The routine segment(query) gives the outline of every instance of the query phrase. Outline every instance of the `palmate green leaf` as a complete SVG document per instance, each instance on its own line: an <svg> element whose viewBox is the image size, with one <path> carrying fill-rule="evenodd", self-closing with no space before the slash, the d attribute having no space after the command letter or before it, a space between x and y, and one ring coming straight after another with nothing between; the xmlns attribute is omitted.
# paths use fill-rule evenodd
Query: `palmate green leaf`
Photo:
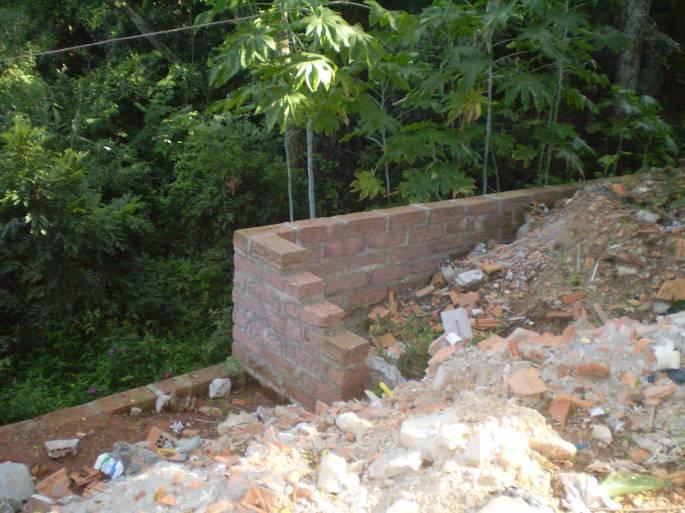
<svg viewBox="0 0 685 513"><path fill-rule="evenodd" d="M405 13L397 13L386 9L374 0L364 0L364 4L369 7L369 22L370 26L379 26L382 28L390 27L393 31L398 31L398 17Z"/></svg>
<svg viewBox="0 0 685 513"><path fill-rule="evenodd" d="M342 48L352 48L356 46L365 46L370 43L371 39L360 27L351 25L336 12L326 7L320 6L315 6L310 9L310 14L302 18L302 22L305 26L305 35L313 39L314 45L323 48L329 48L333 50L337 53L340 53Z"/></svg>
<svg viewBox="0 0 685 513"><path fill-rule="evenodd" d="M316 92L321 85L325 90L329 90L336 76L336 67L334 63L324 55L306 52L302 52L292 57L288 66L299 88L304 83L311 92Z"/></svg>
<svg viewBox="0 0 685 513"><path fill-rule="evenodd" d="M246 69L267 61L276 51L276 43L271 34L271 29L254 22L242 24L239 29L227 37L220 55L214 59L210 72L210 83L215 86L223 85L242 69Z"/></svg>
<svg viewBox="0 0 685 513"><path fill-rule="evenodd" d="M482 108L487 102L487 98L482 95L481 91L475 90L470 90L466 91L455 91L446 96L445 109L447 113L447 124L452 124L457 118L461 117L461 127L467 125L479 119L482 114Z"/></svg>
<svg viewBox="0 0 685 513"><path fill-rule="evenodd" d="M513 106L518 102L526 111L533 107L537 112L541 112L551 105L551 97L544 79L537 75L532 73L511 73L503 76L499 83L499 90L504 93L504 103L508 106Z"/></svg>
<svg viewBox="0 0 685 513"><path fill-rule="evenodd" d="M351 190L359 195L360 200L369 199L373 199L384 193L383 181L378 177L377 177L374 171L368 171L360 170L355 173L355 180L353 180L350 186Z"/></svg>

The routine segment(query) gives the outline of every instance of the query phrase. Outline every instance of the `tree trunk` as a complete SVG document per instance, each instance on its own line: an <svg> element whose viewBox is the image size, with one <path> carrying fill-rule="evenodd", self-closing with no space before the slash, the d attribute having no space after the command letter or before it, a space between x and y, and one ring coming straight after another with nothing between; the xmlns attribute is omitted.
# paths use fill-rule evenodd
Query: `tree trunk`
<svg viewBox="0 0 685 513"><path fill-rule="evenodd" d="M644 34L649 18L652 0L626 0L623 13L623 32L626 37L626 45L619 56L617 70L615 80L615 84L624 88L635 90L637 89L640 70L640 61Z"/></svg>
<svg viewBox="0 0 685 513"><path fill-rule="evenodd" d="M108 3L121 12L125 14L136 27L141 34L145 34L151 32L145 21L140 14L139 14L125 2L121 2L117 0L108 0ZM158 39L152 36L147 36L146 39L163 55L165 59L174 64L179 64L181 61L176 55L168 46Z"/></svg>
<svg viewBox="0 0 685 513"><path fill-rule="evenodd" d="M287 176L288 204L289 202L289 216L290 222L294 222L294 205L293 201L292 178L292 167L290 151L290 139L291 133L286 121L284 137L284 147L286 160Z"/></svg>
<svg viewBox="0 0 685 513"><path fill-rule="evenodd" d="M306 130L307 148L307 165L308 187L308 197L310 218L315 218L316 216L315 195L314 184L314 175L313 152L314 139L313 122L310 117L307 122Z"/></svg>

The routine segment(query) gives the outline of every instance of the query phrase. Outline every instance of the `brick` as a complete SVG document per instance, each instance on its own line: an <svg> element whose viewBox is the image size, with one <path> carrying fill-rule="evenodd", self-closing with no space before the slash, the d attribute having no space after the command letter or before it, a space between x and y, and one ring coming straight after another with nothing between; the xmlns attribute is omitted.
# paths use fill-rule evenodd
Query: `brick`
<svg viewBox="0 0 685 513"><path fill-rule="evenodd" d="M355 272L347 273L327 279L325 289L326 295L332 295L342 291L353 290L367 285L370 281L370 275L363 271L357 271Z"/></svg>
<svg viewBox="0 0 685 513"><path fill-rule="evenodd" d="M295 298L300 299L315 297L323 294L324 290L324 282L320 277L308 272L305 272L287 277L283 283L283 289L285 293Z"/></svg>
<svg viewBox="0 0 685 513"><path fill-rule="evenodd" d="M393 230L399 228L424 224L426 221L426 210L420 206L412 205L385 209L377 211L379 213L388 216L388 229Z"/></svg>
<svg viewBox="0 0 685 513"><path fill-rule="evenodd" d="M310 350L308 352L306 346L302 344L290 344L286 350L286 356L288 359L296 364L298 370L303 370L318 376L325 376L331 364L320 354Z"/></svg>
<svg viewBox="0 0 685 513"><path fill-rule="evenodd" d="M352 255L347 258L347 270L352 271L361 268L372 266L377 266L384 263L387 255L381 251L372 251L357 255Z"/></svg>
<svg viewBox="0 0 685 513"><path fill-rule="evenodd" d="M554 188L548 187L539 187L537 188L532 188L527 190L532 197L532 201L537 204L544 203L549 206L553 205L560 197L560 192Z"/></svg>
<svg viewBox="0 0 685 513"><path fill-rule="evenodd" d="M234 310L237 308L242 310L244 315L250 318L251 315L256 315L261 314L265 311L263 305L255 302L250 294L234 289L232 296Z"/></svg>
<svg viewBox="0 0 685 513"><path fill-rule="evenodd" d="M263 307L267 305L276 310L282 310L282 302L280 298L273 292L275 289L268 287L264 285L252 287L251 292L254 297Z"/></svg>
<svg viewBox="0 0 685 513"><path fill-rule="evenodd" d="M365 306L382 301L387 295L388 289L384 286L378 286L376 287L369 287L351 292L349 296L349 307Z"/></svg>
<svg viewBox="0 0 685 513"><path fill-rule="evenodd" d="M307 250L303 247L286 240L280 237L271 235L255 238L252 242L252 254L278 269L284 270L289 269L295 269L303 264Z"/></svg>
<svg viewBox="0 0 685 513"><path fill-rule="evenodd" d="M36 485L36 491L41 495L49 497L52 499L58 499L74 493L70 490L71 482L67 474L66 468L62 467L62 468L45 478Z"/></svg>
<svg viewBox="0 0 685 513"><path fill-rule="evenodd" d="M327 243L324 248L324 258L332 258L352 255L363 251L364 246L364 242L362 238L357 237L355 238L349 238L337 241Z"/></svg>
<svg viewBox="0 0 685 513"><path fill-rule="evenodd" d="M414 227L410 229L408 239L409 243L428 241L438 239L443 236L445 232L445 228L444 224L430 224L432 225Z"/></svg>
<svg viewBox="0 0 685 513"><path fill-rule="evenodd" d="M467 244L468 240L458 235L452 234L447 234L440 239L428 242L427 245L430 250L433 254L440 253L450 253L455 251L459 251L473 244Z"/></svg>
<svg viewBox="0 0 685 513"><path fill-rule="evenodd" d="M295 241L295 229L285 224L275 224L238 230L234 232L233 243L234 247L239 249L245 253L249 253L251 249L251 243L254 238L271 235L276 235L292 242Z"/></svg>
<svg viewBox="0 0 685 513"><path fill-rule="evenodd" d="M524 208L533 202L533 193L526 190L514 190L487 195L497 201L498 205L498 212L502 213L509 212L512 210Z"/></svg>
<svg viewBox="0 0 685 513"><path fill-rule="evenodd" d="M589 363L585 364L582 364L576 367L576 375L593 378L602 379L607 379L610 375L610 371L608 367L604 365L596 363Z"/></svg>
<svg viewBox="0 0 685 513"><path fill-rule="evenodd" d="M236 251L234 254L234 273L247 274L256 278L260 280L262 273L262 268L258 263L244 255Z"/></svg>
<svg viewBox="0 0 685 513"><path fill-rule="evenodd" d="M290 318L286 322L285 330L285 334L290 340L297 341L302 340L304 332L304 328L302 324L298 321Z"/></svg>
<svg viewBox="0 0 685 513"><path fill-rule="evenodd" d="M340 392L343 400L349 400L360 397L363 394L368 376L368 369L365 365L361 365L353 369L346 370L340 388Z"/></svg>
<svg viewBox="0 0 685 513"><path fill-rule="evenodd" d="M345 313L340 307L328 302L305 305L299 311L298 318L309 325L324 328L330 328L338 325L344 317Z"/></svg>
<svg viewBox="0 0 685 513"><path fill-rule="evenodd" d="M326 278L332 274L343 272L346 268L346 264L347 258L342 257L340 258L327 258L319 264L311 265L307 266L308 270L314 274L321 277L326 281Z"/></svg>
<svg viewBox="0 0 685 513"><path fill-rule="evenodd" d="M420 205L428 210L428 223L431 224L446 222L453 222L463 217L465 209L461 200L449 200L443 201L422 204Z"/></svg>
<svg viewBox="0 0 685 513"><path fill-rule="evenodd" d="M388 251L387 262L391 264L403 264L430 256L430 251L425 244L416 244L405 247L397 248Z"/></svg>
<svg viewBox="0 0 685 513"><path fill-rule="evenodd" d="M323 334L315 330L308 330L306 334L307 340L313 350L319 351L340 366L346 366L358 363L363 362L368 354L369 348L369 342L365 339L347 330L331 335Z"/></svg>
<svg viewBox="0 0 685 513"><path fill-rule="evenodd" d="M472 223L471 217L465 217L457 221L449 222L445 222L445 230L447 234L456 233L468 233L471 229L470 227Z"/></svg>
<svg viewBox="0 0 685 513"><path fill-rule="evenodd" d="M341 238L343 234L344 225L334 218L319 218L299 221L286 224L296 229L296 239L298 243L305 243L335 240Z"/></svg>
<svg viewBox="0 0 685 513"><path fill-rule="evenodd" d="M480 196L476 197L463 198L456 201L464 207L464 214L467 216L476 214L480 214L497 211L498 203L495 199L487 196Z"/></svg>
<svg viewBox="0 0 685 513"><path fill-rule="evenodd" d="M386 230L387 221L386 216L378 212L359 212L335 217L345 226L344 237L356 237L370 233L382 231Z"/></svg>
<svg viewBox="0 0 685 513"><path fill-rule="evenodd" d="M380 284L387 284L403 278L408 272L408 267L405 265L392 265L388 264L373 271L371 277L371 283L375 285Z"/></svg>
<svg viewBox="0 0 685 513"><path fill-rule="evenodd" d="M241 327L234 325L232 330L233 344L233 348L237 344L242 346L253 356L258 356L261 352L260 345L255 336L250 334Z"/></svg>
<svg viewBox="0 0 685 513"><path fill-rule="evenodd" d="M407 229L401 230L385 231L369 234L366 237L366 245L370 248L379 248L394 247L404 245L407 239Z"/></svg>

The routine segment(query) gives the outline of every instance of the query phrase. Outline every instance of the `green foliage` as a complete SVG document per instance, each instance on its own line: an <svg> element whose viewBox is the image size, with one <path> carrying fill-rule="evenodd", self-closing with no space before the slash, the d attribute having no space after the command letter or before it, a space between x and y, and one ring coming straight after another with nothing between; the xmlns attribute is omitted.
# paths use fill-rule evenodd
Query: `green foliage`
<svg viewBox="0 0 685 513"><path fill-rule="evenodd" d="M235 24L32 58L29 52L138 33L139 28L119 2L84 0L7 0L0 12L0 120L0 418L5 422L22 418L223 360L230 354L232 232L237 228L285 221L288 211L283 144L269 131L276 126L292 134L291 170L295 218L305 217L305 178L301 128L309 124L316 133L317 209L322 215L472 194L476 188L487 191L517 188L534 183L557 183L675 164L682 135L677 87L668 85L665 110L654 97L611 87L615 57L626 38L612 26L623 3L570 0L387 1L283 0L260 4L244 0L126 4L153 29L234 18ZM422 371L429 333L413 333L410 321L400 336L418 340L400 365L410 374ZM649 59L649 70L670 63L673 84L679 83L683 59L664 55ZM647 49L678 46L654 24L649 25ZM660 22L683 9L670 1L653 9ZM659 200L661 206L682 207L682 192L675 187L673 194Z"/></svg>

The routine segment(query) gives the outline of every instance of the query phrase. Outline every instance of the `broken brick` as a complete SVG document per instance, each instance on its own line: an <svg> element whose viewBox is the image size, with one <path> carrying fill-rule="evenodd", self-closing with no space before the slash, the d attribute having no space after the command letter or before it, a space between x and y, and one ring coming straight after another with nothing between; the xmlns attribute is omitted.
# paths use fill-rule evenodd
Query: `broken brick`
<svg viewBox="0 0 685 513"><path fill-rule="evenodd" d="M62 468L45 478L36 485L36 491L40 494L54 499L58 499L74 493L70 489L71 481L67 474L66 468L62 467Z"/></svg>
<svg viewBox="0 0 685 513"><path fill-rule="evenodd" d="M534 395L543 393L547 391L547 388L543 381L539 378L539 371L532 367L518 371L511 375L507 381L513 392L519 395Z"/></svg>
<svg viewBox="0 0 685 513"><path fill-rule="evenodd" d="M571 408L572 404L569 399L561 398L555 398L550 404L548 411L551 417L558 422L561 427L565 427Z"/></svg>
<svg viewBox="0 0 685 513"><path fill-rule="evenodd" d="M586 377L597 379L607 379L610 375L610 371L607 366L595 363L589 363L587 364L582 364L576 367L576 375Z"/></svg>

